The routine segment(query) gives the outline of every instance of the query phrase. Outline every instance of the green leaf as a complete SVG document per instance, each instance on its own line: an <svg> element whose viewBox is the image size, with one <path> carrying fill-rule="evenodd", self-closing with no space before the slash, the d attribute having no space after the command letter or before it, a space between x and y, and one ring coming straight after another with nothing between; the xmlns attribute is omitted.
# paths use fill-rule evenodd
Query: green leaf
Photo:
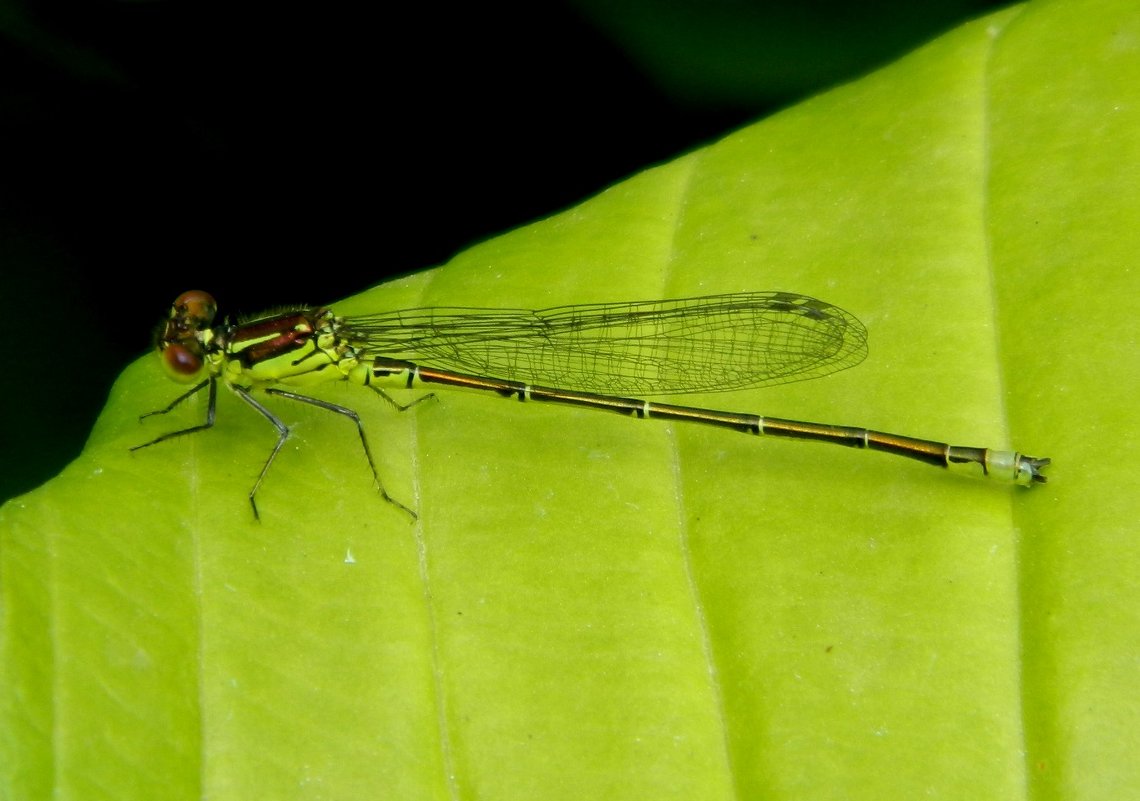
<svg viewBox="0 0 1140 801"><path fill-rule="evenodd" d="M879 0L873 4L832 2L794 3L741 2L734 0L625 0L619 4L603 0L570 0L577 11L621 45L652 80L671 96L682 98L695 105L736 104L746 108L764 99L797 97L846 76L864 72L958 22L999 4L974 0Z"/></svg>
<svg viewBox="0 0 1140 801"><path fill-rule="evenodd" d="M1021 5L958 29L893 65L616 186L570 211L468 250L449 264L334 305L340 313L442 304L530 307L776 288L815 295L855 312L871 330L871 357L861 367L812 382L690 400L722 408L857 425L1054 457L1050 484L1030 491L970 481L886 456L449 391L400 415L355 386L314 388L313 395L360 410L389 492L420 511L416 525L376 496L351 423L319 409L269 400L296 429L258 496L263 522L254 524L245 496L275 437L265 421L224 392L214 430L132 453L127 448L202 418L202 400L139 424L139 413L162 407L178 392L149 357L123 373L83 455L56 480L0 510L0 796L14 798L655 798L1124 798L1139 795L1137 704L1137 429L1128 422L1140 391L1136 349L1140 237L1140 17L1125 0Z"/></svg>

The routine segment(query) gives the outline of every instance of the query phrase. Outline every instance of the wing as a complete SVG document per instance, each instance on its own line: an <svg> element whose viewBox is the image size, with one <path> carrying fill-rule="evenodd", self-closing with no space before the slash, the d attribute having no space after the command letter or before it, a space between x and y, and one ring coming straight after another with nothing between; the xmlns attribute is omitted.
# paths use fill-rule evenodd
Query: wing
<svg viewBox="0 0 1140 801"><path fill-rule="evenodd" d="M783 292L752 292L672 300L563 306L537 311L509 309L425 308L343 319L338 330L356 346L373 355L404 359L435 368L608 394L670 394L738 390L816 378L854 366L867 356L866 330L856 317L840 308L807 296Z"/></svg>

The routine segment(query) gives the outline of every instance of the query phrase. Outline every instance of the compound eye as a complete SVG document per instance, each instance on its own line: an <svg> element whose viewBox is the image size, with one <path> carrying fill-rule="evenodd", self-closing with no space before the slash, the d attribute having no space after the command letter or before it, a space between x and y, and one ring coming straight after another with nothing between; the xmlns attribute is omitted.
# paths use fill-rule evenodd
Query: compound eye
<svg viewBox="0 0 1140 801"><path fill-rule="evenodd" d="M197 379L205 366L202 357L183 345L176 343L168 343L160 352L162 363L169 377L176 381L183 383L189 383Z"/></svg>
<svg viewBox="0 0 1140 801"><path fill-rule="evenodd" d="M213 320L216 313L216 301L209 293L199 290L191 290L181 294L173 303L172 317L196 323L198 327L208 326Z"/></svg>

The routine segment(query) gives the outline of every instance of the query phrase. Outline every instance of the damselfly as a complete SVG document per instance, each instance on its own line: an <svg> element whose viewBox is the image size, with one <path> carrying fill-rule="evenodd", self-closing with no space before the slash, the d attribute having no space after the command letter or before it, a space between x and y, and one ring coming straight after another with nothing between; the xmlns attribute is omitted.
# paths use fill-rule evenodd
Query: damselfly
<svg viewBox="0 0 1140 801"><path fill-rule="evenodd" d="M823 301L789 292L751 292L671 300L560 306L538 311L450 307L420 308L361 316L339 316L327 307L300 308L243 321L215 324L216 303L208 293L190 290L176 299L156 344L169 376L183 383L199 382L164 408L143 416L166 414L188 398L208 388L206 422L159 436L131 451L214 426L218 380L275 426L279 436L247 497L257 518L256 495L291 429L250 393L255 388L347 417L354 422L378 490L384 499L415 519L414 511L388 494L379 478L361 419L352 409L274 386L301 386L339 379L369 387L400 409L380 386L444 385L489 391L523 401L544 401L618 412L636 417L704 423L751 434L827 442L895 454L938 466L1026 486L1047 481L1041 471L1051 461L1010 451L960 446L855 427L814 423L649 401L626 396L732 391L815 378L855 366L866 357L866 329L852 314Z"/></svg>

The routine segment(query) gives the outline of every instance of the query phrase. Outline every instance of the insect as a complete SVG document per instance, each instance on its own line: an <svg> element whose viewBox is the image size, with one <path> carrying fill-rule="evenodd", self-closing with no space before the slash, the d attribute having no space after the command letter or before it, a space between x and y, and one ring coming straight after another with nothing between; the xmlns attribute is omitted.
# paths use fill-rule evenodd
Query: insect
<svg viewBox="0 0 1140 801"><path fill-rule="evenodd" d="M142 416L163 415L203 389L209 390L206 420L131 448L137 450L214 426L219 381L271 423L279 436L248 495L254 516L258 517L256 495L289 434L289 427L251 394L254 389L343 415L354 422L379 492L385 500L415 520L417 513L387 493L376 469L362 422L355 410L285 389L332 381L347 381L371 388L400 409L381 387L449 386L488 391L506 397L618 412L634 417L702 423L756 435L826 442L895 454L934 465L1025 486L1047 481L1042 471L1051 461L1010 451L955 445L855 427L807 422L645 400L628 395L732 391L815 378L852 367L867 357L866 330L856 317L836 306L804 295L786 292L748 292L669 300L571 305L535 310L448 307L420 308L360 316L338 316L328 307L301 308L242 321L216 323L216 302L207 292L193 290L176 298L156 345L169 375L179 382L196 384L166 407Z"/></svg>

